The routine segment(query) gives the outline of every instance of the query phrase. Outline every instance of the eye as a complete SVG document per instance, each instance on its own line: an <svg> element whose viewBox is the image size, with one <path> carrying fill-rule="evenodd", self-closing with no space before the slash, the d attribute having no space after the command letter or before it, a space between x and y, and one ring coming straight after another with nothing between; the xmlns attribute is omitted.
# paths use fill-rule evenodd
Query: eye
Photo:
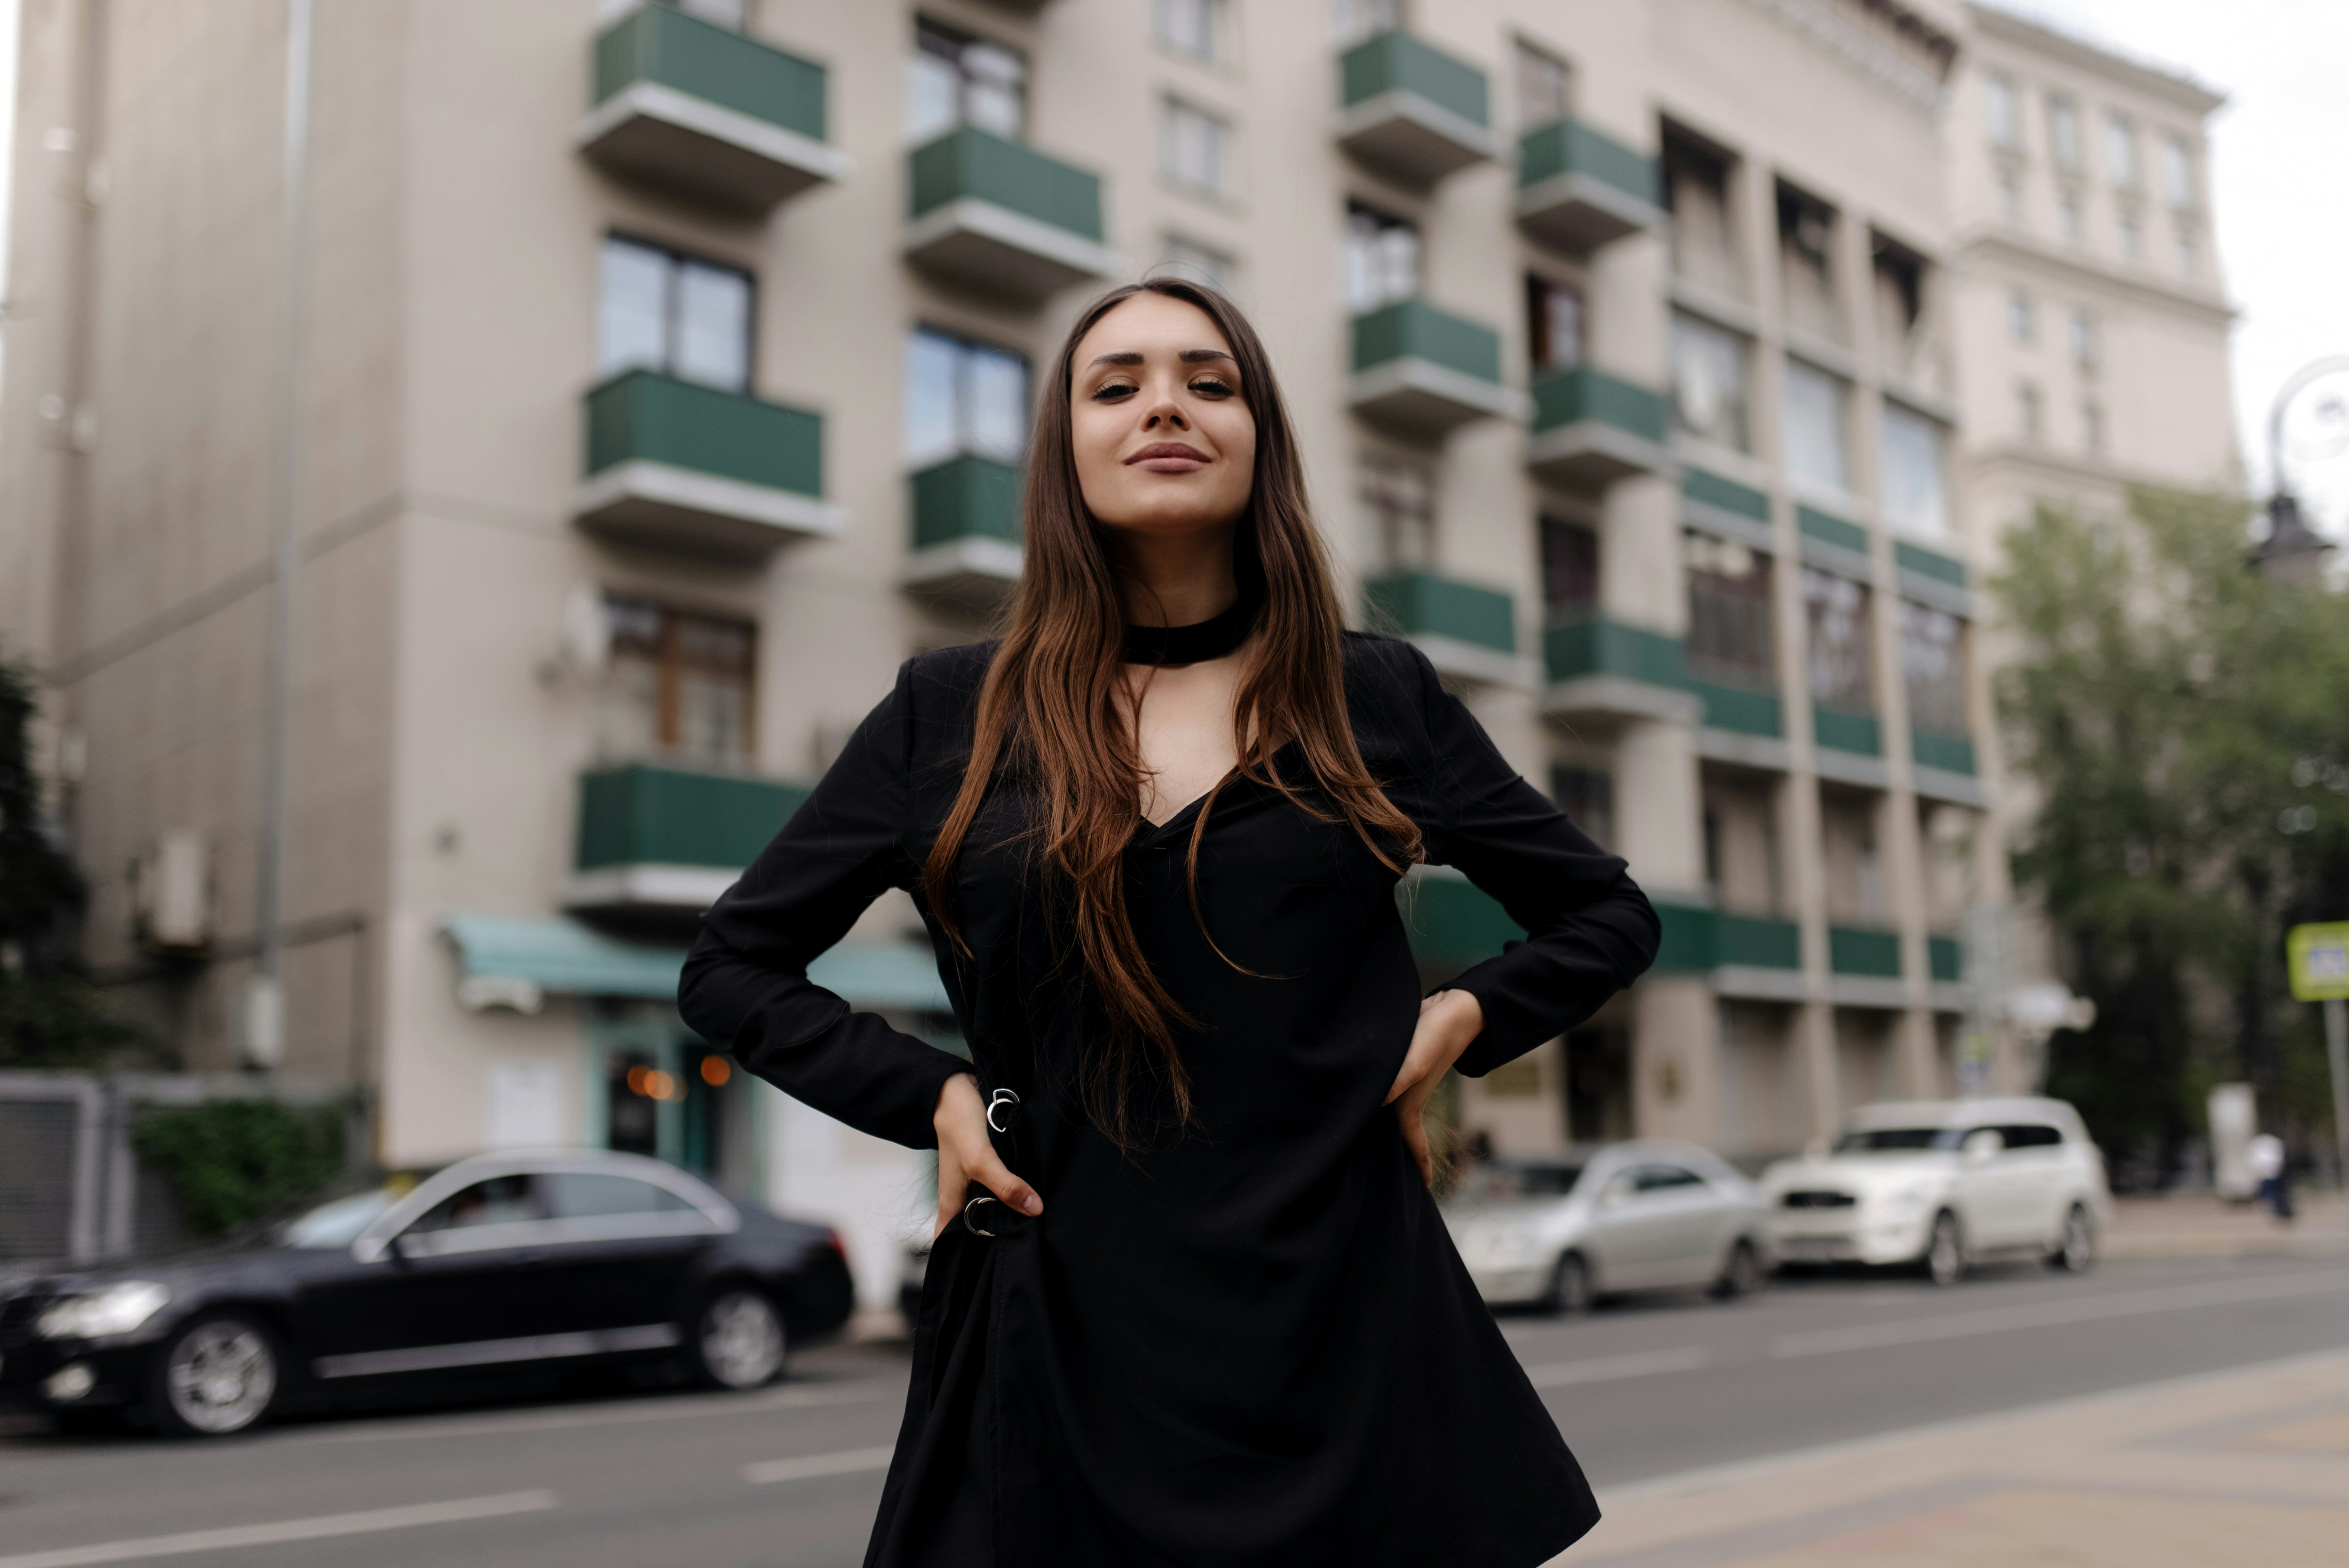
<svg viewBox="0 0 2349 1568"><path fill-rule="evenodd" d="M1190 389L1201 396L1219 399L1236 396L1236 390L1226 381L1219 377L1208 376L1193 380L1190 384Z"/></svg>
<svg viewBox="0 0 2349 1568"><path fill-rule="evenodd" d="M1097 388L1092 396L1092 400L1099 402L1113 402L1121 400L1138 391L1138 387L1131 383L1112 382Z"/></svg>

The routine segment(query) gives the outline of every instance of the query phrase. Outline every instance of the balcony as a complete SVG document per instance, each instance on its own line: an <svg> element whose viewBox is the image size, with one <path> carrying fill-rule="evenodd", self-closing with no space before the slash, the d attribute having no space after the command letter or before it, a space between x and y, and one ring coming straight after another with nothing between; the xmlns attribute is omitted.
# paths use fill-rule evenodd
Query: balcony
<svg viewBox="0 0 2349 1568"><path fill-rule="evenodd" d="M1533 425L1527 446L1527 465L1543 481L1576 490L1597 490L1634 474L1669 472L1672 463L1667 445L1667 406L1661 395L1586 366L1549 373L1533 385Z"/></svg>
<svg viewBox="0 0 2349 1568"><path fill-rule="evenodd" d="M1413 435L1436 438L1470 420L1491 417L1516 418L1522 412L1523 397L1500 384L1500 337L1492 328L1447 314L1418 300L1406 299L1352 318L1352 373L1349 387L1349 406L1360 416Z"/></svg>
<svg viewBox="0 0 2349 1568"><path fill-rule="evenodd" d="M1501 953L1506 943L1524 940L1527 933L1512 920L1497 902L1458 874L1437 870L1413 874L1397 887L1397 899L1416 962L1425 969L1454 974Z"/></svg>
<svg viewBox="0 0 2349 1568"><path fill-rule="evenodd" d="M908 260L935 277L974 292L1030 306L1071 284L1111 277L1123 270L1122 259L1104 246L1100 178L975 127L962 127L913 150L909 156L910 221L903 246Z"/></svg>
<svg viewBox="0 0 2349 1568"><path fill-rule="evenodd" d="M1660 718L1695 723L1702 715L1702 703L1690 688L1682 644L1676 638L1602 618L1593 617L1549 627L1545 631L1543 655L1547 684L1543 702L1544 711L1561 716L1611 719Z"/></svg>
<svg viewBox="0 0 2349 1568"><path fill-rule="evenodd" d="M1349 50L1342 57L1338 141L1350 155L1382 172L1413 185L1426 186L1462 168L1495 157L1496 147L1489 124L1486 79L1482 71L1398 30L1372 37Z"/></svg>
<svg viewBox="0 0 2349 1568"><path fill-rule="evenodd" d="M578 523L593 531L638 545L738 561L759 559L794 538L837 534L843 514L823 500L823 417L644 370L625 372L591 390L585 400L586 476L574 510Z"/></svg>
<svg viewBox="0 0 2349 1568"><path fill-rule="evenodd" d="M1703 704L1702 724L1710 728L1769 739L1784 738L1784 704L1776 693L1744 685L1733 685L1692 678L1689 685Z"/></svg>
<svg viewBox="0 0 2349 1568"><path fill-rule="evenodd" d="M655 763L637 763L590 770L580 777L580 811L574 873L563 901L570 910L653 913L704 910L735 881L808 796L806 788L773 780Z"/></svg>
<svg viewBox="0 0 2349 1568"><path fill-rule="evenodd" d="M1963 982L1964 956L1962 943L1955 937L1933 934L1927 939L1930 977L1939 985L1957 985Z"/></svg>
<svg viewBox="0 0 2349 1568"><path fill-rule="evenodd" d="M1660 975L1706 975L1716 992L1725 995L1772 1000L1798 1000L1804 995L1799 925L1769 916L1731 914L1705 907L1662 903L1655 905L1664 932L1653 969Z"/></svg>
<svg viewBox="0 0 2349 1568"><path fill-rule="evenodd" d="M1022 559L1019 501L1020 471L1018 467L967 453L924 469L910 476L911 549L903 581L909 589L986 607L999 603L1020 574Z"/></svg>
<svg viewBox="0 0 2349 1568"><path fill-rule="evenodd" d="M1920 767L1971 778L1976 772L1975 749L1969 738L1940 735L1912 728L1911 748L1913 760Z"/></svg>
<svg viewBox="0 0 2349 1568"><path fill-rule="evenodd" d="M620 18L599 36L593 48L593 105L575 138L584 155L616 174L724 210L759 215L813 186L843 178L850 160L825 141L826 72L818 66L661 4L647 4Z"/></svg>
<svg viewBox="0 0 2349 1568"><path fill-rule="evenodd" d="M1829 927L1829 968L1835 975L1868 979L1899 979L1902 974L1900 941L1898 932L1872 927L1833 925Z"/></svg>
<svg viewBox="0 0 2349 1568"><path fill-rule="evenodd" d="M1814 704L1814 734L1817 746L1867 758L1879 758L1882 752L1880 722L1872 713L1853 712Z"/></svg>
<svg viewBox="0 0 2349 1568"><path fill-rule="evenodd" d="M1513 684L1523 679L1522 663L1517 656L1513 599L1505 593L1424 573L1402 573L1371 579L1363 583L1366 606L1373 629L1394 631L1421 649L1440 672L1471 679Z"/></svg>
<svg viewBox="0 0 2349 1568"><path fill-rule="evenodd" d="M1662 222L1660 174L1655 160L1622 146L1588 127L1568 120L1542 127L1521 138L1516 210L1519 225L1534 239L1568 252L1587 253L1634 232L1657 228Z"/></svg>

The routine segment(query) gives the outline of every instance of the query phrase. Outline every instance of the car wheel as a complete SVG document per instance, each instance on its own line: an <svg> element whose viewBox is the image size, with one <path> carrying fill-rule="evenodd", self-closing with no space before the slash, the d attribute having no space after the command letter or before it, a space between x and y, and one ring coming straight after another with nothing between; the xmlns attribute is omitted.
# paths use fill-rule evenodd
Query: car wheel
<svg viewBox="0 0 2349 1568"><path fill-rule="evenodd" d="M1579 1254L1570 1253L1562 1256L1555 1266L1544 1304L1552 1313L1567 1316L1578 1315L1590 1310L1594 1296L1588 1267Z"/></svg>
<svg viewBox="0 0 2349 1568"><path fill-rule="evenodd" d="M171 1435L211 1438L230 1436L261 1422L274 1403L280 1379L279 1354L274 1336L261 1323L241 1313L222 1312L198 1315L174 1332L162 1345L154 1363L151 1415L158 1428Z"/></svg>
<svg viewBox="0 0 2349 1568"><path fill-rule="evenodd" d="M1963 1277L1968 1263L1961 1228L1956 1216L1945 1209L1935 1217L1921 1262L1926 1276L1937 1286L1951 1286Z"/></svg>
<svg viewBox="0 0 2349 1568"><path fill-rule="evenodd" d="M721 1289L709 1299L697 1318L689 1340L698 1375L707 1385L731 1389L750 1389L764 1385L780 1374L785 1360L785 1336L779 1315L767 1295L752 1287L737 1285Z"/></svg>
<svg viewBox="0 0 2349 1568"><path fill-rule="evenodd" d="M1714 1285L1713 1294L1720 1300L1733 1300L1755 1295L1764 1288L1766 1278L1758 1252L1749 1239L1741 1237L1733 1244L1723 1272Z"/></svg>
<svg viewBox="0 0 2349 1568"><path fill-rule="evenodd" d="M2075 1202L2068 1211L2057 1246L2046 1260L2051 1266L2071 1273L2085 1272L2093 1265L2095 1257L2096 1239L2093 1219L2084 1205Z"/></svg>

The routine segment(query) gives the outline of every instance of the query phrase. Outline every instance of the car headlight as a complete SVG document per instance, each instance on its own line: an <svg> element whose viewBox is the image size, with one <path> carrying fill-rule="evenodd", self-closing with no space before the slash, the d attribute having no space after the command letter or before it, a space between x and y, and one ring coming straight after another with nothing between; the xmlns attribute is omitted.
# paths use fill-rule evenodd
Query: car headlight
<svg viewBox="0 0 2349 1568"><path fill-rule="evenodd" d="M163 1284L144 1281L123 1281L65 1299L43 1312L36 1326L42 1336L53 1339L84 1339L127 1334L137 1329L170 1302L171 1293Z"/></svg>

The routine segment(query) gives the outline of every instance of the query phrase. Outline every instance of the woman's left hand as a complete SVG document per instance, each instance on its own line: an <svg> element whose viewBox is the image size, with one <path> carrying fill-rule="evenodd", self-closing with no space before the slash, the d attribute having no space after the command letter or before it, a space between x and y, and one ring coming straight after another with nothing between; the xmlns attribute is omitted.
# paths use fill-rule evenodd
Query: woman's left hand
<svg viewBox="0 0 2349 1568"><path fill-rule="evenodd" d="M1434 1162L1423 1118L1426 1107L1445 1074L1484 1029L1481 1004L1475 995L1465 991L1442 990L1423 999L1415 1030L1404 1062L1384 1102L1394 1105L1402 1135L1420 1169L1423 1181L1433 1184Z"/></svg>

